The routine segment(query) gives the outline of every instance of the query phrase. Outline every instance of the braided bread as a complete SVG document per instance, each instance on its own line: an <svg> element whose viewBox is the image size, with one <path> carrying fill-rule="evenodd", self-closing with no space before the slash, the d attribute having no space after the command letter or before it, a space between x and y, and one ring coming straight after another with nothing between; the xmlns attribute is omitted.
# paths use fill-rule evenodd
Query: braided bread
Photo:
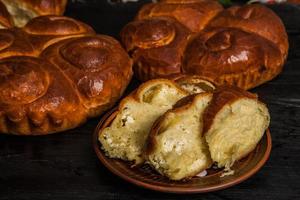
<svg viewBox="0 0 300 200"><path fill-rule="evenodd" d="M116 40L108 36L95 34L94 30L86 24L70 18L61 16L41 16L31 20L24 28L0 29L0 132L21 135L42 135L62 131L76 127L91 117L97 116L112 106L122 94L132 77L131 61L126 52Z"/></svg>
<svg viewBox="0 0 300 200"><path fill-rule="evenodd" d="M196 74L210 79L218 85L228 84L237 86L244 89L249 89L257 86L276 77L281 71L284 63L287 57L288 49L288 38L284 27L279 17L268 8L258 4L241 6L234 6L224 10L216 1L202 0L191 0L187 1L173 0L168 0L145 5L138 13L135 20L124 27L120 34L123 43L126 49L132 56L134 63L134 71L137 78L143 81L160 77L166 77L176 74Z"/></svg>
<svg viewBox="0 0 300 200"><path fill-rule="evenodd" d="M64 13L65 7L67 3L67 0L0 0L0 28L9 28L15 26L21 27L25 25L29 21L33 18L38 16L45 15L60 15Z"/></svg>

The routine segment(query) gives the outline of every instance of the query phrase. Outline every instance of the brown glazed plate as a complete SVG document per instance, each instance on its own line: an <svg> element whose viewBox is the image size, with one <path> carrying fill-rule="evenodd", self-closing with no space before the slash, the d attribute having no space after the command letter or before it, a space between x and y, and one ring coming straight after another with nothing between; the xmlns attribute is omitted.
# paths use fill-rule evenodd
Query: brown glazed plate
<svg viewBox="0 0 300 200"><path fill-rule="evenodd" d="M265 133L259 144L257 145L256 149L243 159L235 163L232 168L235 174L222 177L223 171L222 169L208 169L206 177L193 177L192 179L180 181L172 181L153 170L150 166L146 164L139 166L132 167L132 163L123 161L118 159L112 159L106 156L104 152L102 151L100 142L98 142L98 134L101 133L104 128L109 126L117 114L116 108L104 116L99 123L93 135L93 147L99 159L105 167L107 167L111 172L127 181L132 183L138 186L157 191L171 193L204 193L224 189L240 183L255 174L265 163L269 157L272 145L270 132L268 129Z"/></svg>

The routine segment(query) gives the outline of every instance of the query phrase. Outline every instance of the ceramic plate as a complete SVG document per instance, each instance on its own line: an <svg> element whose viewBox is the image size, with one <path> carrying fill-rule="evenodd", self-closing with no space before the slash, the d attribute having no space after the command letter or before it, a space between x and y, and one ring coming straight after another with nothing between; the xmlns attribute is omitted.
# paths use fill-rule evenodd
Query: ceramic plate
<svg viewBox="0 0 300 200"><path fill-rule="evenodd" d="M183 181L172 181L154 171L150 166L146 165L131 167L133 163L126 162L121 160L108 158L101 149L101 145L98 141L98 135L105 127L109 126L112 121L115 117L117 113L116 109L115 109L105 115L99 123L93 135L93 147L99 159L111 172L129 182L141 187L163 192L176 193L204 193L219 190L233 186L247 179L256 173L265 163L270 155L271 147L271 136L268 129L254 151L250 153L247 157L235 163L232 169L236 172L232 175L221 177L223 170L217 169L208 169L206 177L193 177L192 179Z"/></svg>

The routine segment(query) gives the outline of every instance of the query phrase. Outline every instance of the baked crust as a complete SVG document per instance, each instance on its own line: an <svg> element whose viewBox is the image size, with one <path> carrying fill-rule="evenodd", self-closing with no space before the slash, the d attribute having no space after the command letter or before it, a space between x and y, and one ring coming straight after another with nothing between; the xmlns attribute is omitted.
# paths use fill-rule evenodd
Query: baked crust
<svg viewBox="0 0 300 200"><path fill-rule="evenodd" d="M89 26L83 23L78 21L71 18L60 16L42 16L32 19L26 26L21 29L20 28L0 29L0 58L3 58L13 56L39 56L42 50L54 43L69 38L80 37L88 35L95 35L94 30Z"/></svg>
<svg viewBox="0 0 300 200"><path fill-rule="evenodd" d="M245 32L239 29L231 28L211 28L202 32L193 39L186 48L183 67L183 72L189 74L198 74L202 76L210 78L219 85L227 84L236 86L245 89L249 89L257 86L272 79L281 72L284 62L284 58L276 45L268 40L260 36Z"/></svg>
<svg viewBox="0 0 300 200"><path fill-rule="evenodd" d="M95 35L69 39L61 41L47 48L42 52L41 57L44 58L59 68L75 86L81 99L81 102L87 110L90 117L94 117L99 115L113 105L119 98L128 85L132 75L131 62L126 52L121 47L117 41L111 37L103 35Z"/></svg>
<svg viewBox="0 0 300 200"><path fill-rule="evenodd" d="M181 73L182 56L189 36L190 36L190 31L172 18L162 17L154 18L137 21L134 21L126 25L121 32L121 38L126 49L132 56L134 64L134 70L135 74L139 79L144 81L155 78L164 78L169 75Z"/></svg>
<svg viewBox="0 0 300 200"><path fill-rule="evenodd" d="M130 81L132 74L132 61L118 42L110 36L96 35L88 25L70 18L59 16L42 16L32 20L23 28L0 29L0 37L0 131L4 133L22 135L43 135L62 131L76 127L91 117L97 116L112 106L120 97Z"/></svg>
<svg viewBox="0 0 300 200"><path fill-rule="evenodd" d="M32 45L34 49L41 51L43 50L52 44L69 38L79 37L89 35L95 35L95 31L88 25L77 20L68 17L52 15L48 15L47 17L43 16L37 17L28 22L22 29L28 35L28 39Z"/></svg>
<svg viewBox="0 0 300 200"><path fill-rule="evenodd" d="M209 23L208 27L225 27L238 29L246 32L255 34L260 36L271 42L276 44L280 51L283 57L283 61L287 58L289 44L288 43L288 37L283 24L281 20L273 11L266 7L262 5L258 4L250 4L252 5L238 6L234 6L229 8L225 10L221 13Z"/></svg>
<svg viewBox="0 0 300 200"><path fill-rule="evenodd" d="M209 22L212 19L221 11L223 10L222 6L216 1L206 0L190 0L186 1L170 0L165 1L160 1L157 3L152 3L144 5L140 10L136 16L136 20L140 20L147 19L155 17L160 17L165 16L175 18L179 22L188 28L191 32L198 32L202 30Z"/></svg>
<svg viewBox="0 0 300 200"><path fill-rule="evenodd" d="M158 47L152 45L152 49L146 49L142 48L144 52L155 51L155 60L152 55L143 57L142 61L134 59L134 64L137 78L143 81L146 80L159 77L166 77L179 73L192 75L196 74L207 78L218 85L228 84L240 87L244 89L250 89L271 80L281 72L288 53L288 38L283 24L279 17L271 10L262 5L257 5L234 6L224 10L220 9L221 5L209 7L218 4L214 0L207 4L205 0L193 1L188 1L172 0L170 1L161 1L157 3L147 4L141 9L133 23L138 24L145 20L148 22L142 26L144 33L137 34L133 31L129 31L121 32L121 37L125 47L128 47L128 43L143 42L148 42L145 36L149 31L153 37L162 33L162 31L149 25L159 17L165 16L175 19L179 23L189 28L191 31L188 36L182 39L181 45L170 48L162 42L159 47L159 51L157 51ZM165 51L178 52L176 57L166 56ZM201 17L200 16L196 5L201 5L202 13L206 15ZM171 64L170 58L177 67L165 67L174 65L164 63L167 58ZM130 52L135 52L134 48L126 48ZM126 33L131 40L127 40L124 36ZM197 23L201 28L195 28ZM207 14L210 12L214 13L213 15ZM188 9L189 13L185 13Z"/></svg>
<svg viewBox="0 0 300 200"><path fill-rule="evenodd" d="M72 87L71 83L67 81L63 74L54 66L40 58L17 56L19 57L9 57L0 61L0 69L1 73L0 84L1 91L0 96L0 132L5 133L24 135L28 135L47 134L72 128L84 122L87 117L87 112L83 107L78 96Z"/></svg>

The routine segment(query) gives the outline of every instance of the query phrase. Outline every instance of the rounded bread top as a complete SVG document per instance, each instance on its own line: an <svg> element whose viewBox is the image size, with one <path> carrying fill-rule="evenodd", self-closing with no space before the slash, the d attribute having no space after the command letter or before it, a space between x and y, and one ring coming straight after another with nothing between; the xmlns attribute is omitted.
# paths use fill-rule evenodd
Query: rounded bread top
<svg viewBox="0 0 300 200"><path fill-rule="evenodd" d="M219 12L223 10L222 6L216 1L204 0L190 0L186 1L176 0L161 1L157 3L153 3L147 4L141 8L136 17L136 20L148 19L148 18L165 16L166 17L172 17L185 26L193 32L198 32L202 30L213 17L215 17Z"/></svg>

